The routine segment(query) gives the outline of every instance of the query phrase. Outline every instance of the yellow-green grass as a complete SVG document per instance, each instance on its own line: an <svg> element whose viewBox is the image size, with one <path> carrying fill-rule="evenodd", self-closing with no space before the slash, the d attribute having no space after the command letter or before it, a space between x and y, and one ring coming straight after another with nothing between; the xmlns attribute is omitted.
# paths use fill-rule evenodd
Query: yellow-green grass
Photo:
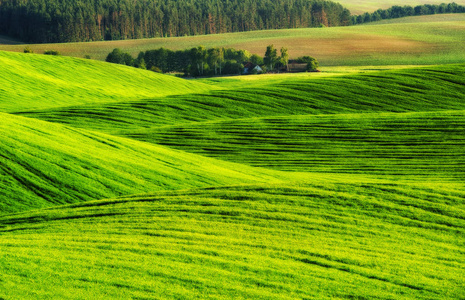
<svg viewBox="0 0 465 300"><path fill-rule="evenodd" d="M385 9L389 8L393 6L402 6L406 5L414 7L418 5L429 4L433 4L438 5L442 3L451 3L447 1L437 0L405 0L401 1L395 0L382 1L366 0L337 0L337 2L349 9L352 14L361 14L365 12L373 12L379 9ZM450 1L461 5L465 5L465 0L458 0L456 1Z"/></svg>
<svg viewBox="0 0 465 300"><path fill-rule="evenodd" d="M158 128L144 129L124 134L129 137L202 155L249 165L288 171L335 173L370 174L394 177L439 181L453 180L462 182L465 177L465 138L465 111L446 111L446 112L351 114L272 117L256 118L166 126Z"/></svg>
<svg viewBox="0 0 465 300"><path fill-rule="evenodd" d="M463 272L465 268L465 191L462 185L424 185L351 179L329 181L315 179L310 182L295 184L273 184L202 189L168 192L92 202L0 217L0 297L6 299L290 299L460 299L465 297Z"/></svg>
<svg viewBox="0 0 465 300"><path fill-rule="evenodd" d="M278 173L219 161L170 149L165 147L68 127L61 125L0 113L0 213L12 212L67 203L112 197L121 195L161 190L243 183L276 181L280 179ZM293 175L282 178L289 179Z"/></svg>
<svg viewBox="0 0 465 300"><path fill-rule="evenodd" d="M267 84L249 86L249 80L236 79L244 86L240 89L232 88L228 90L213 91L207 94L185 95L149 100L116 103L104 105L79 106L27 112L21 115L98 131L170 147L189 152L252 166L271 168L283 171L366 174L384 176L436 181L463 180L465 173L461 167L464 163L465 93L464 64L373 72L367 74L315 79L289 78Z"/></svg>
<svg viewBox="0 0 465 300"><path fill-rule="evenodd" d="M265 75L265 80L248 80L244 77L209 80L210 85L215 81L225 81L223 87L229 86L228 89L193 95L179 95L170 97L99 105L90 105L23 112L17 112L24 116L68 124L77 127L101 131L106 133L127 135L138 131L170 125L179 125L188 126L197 122L216 121L275 116L393 112L405 112L465 110L465 80L463 76L465 65L449 65L373 72L362 74L313 79L312 75L305 77L294 77L275 75L273 80ZM259 74L254 78L262 78Z"/></svg>
<svg viewBox="0 0 465 300"><path fill-rule="evenodd" d="M203 92L211 89L214 87L200 83L125 66L75 58L32 54L22 54L0 51L0 111L9 111L56 107L92 103L112 102L116 101L157 97L177 94Z"/></svg>
<svg viewBox="0 0 465 300"><path fill-rule="evenodd" d="M370 73L380 71L406 69L418 67L428 67L430 66L408 65L395 65L373 66L366 65L364 66L330 66L320 67L317 72L279 73L268 73L256 75L219 76L215 77L196 78L193 80L215 86L216 87L226 89L230 89L241 88L245 86L250 87L254 85L272 85L276 83L281 83L293 80L302 79L318 79L328 77L359 74Z"/></svg>
<svg viewBox="0 0 465 300"><path fill-rule="evenodd" d="M148 88L145 81L136 82L146 71L75 59L0 53L18 65L34 60L39 73L44 69L56 81L63 77L60 89L66 100L59 100L57 84L39 85L36 89L50 88L53 93L26 107L16 98L14 86L0 86L11 98L0 99L0 105L10 105L8 110L28 117L0 113L0 299L458 299L465 298L465 276L465 201L464 170L465 90L464 65L454 65L374 71L377 67L364 67L366 74L316 78L312 75L247 77L184 81L160 75L157 85ZM93 82L86 93L97 98L82 103L73 98L73 62L78 70L84 63ZM109 81L109 92L125 80L134 80L133 88L161 90L160 98L132 93L130 84L120 98L103 94L99 101L98 83ZM34 75L25 69L24 84L17 76L18 92L28 89ZM172 149L178 148L241 163L229 162ZM112 69L112 77L98 81L103 72ZM180 82L189 86L178 92ZM224 89L215 91L214 83Z"/></svg>
<svg viewBox="0 0 465 300"><path fill-rule="evenodd" d="M291 58L308 55L316 57L322 66L357 65L441 64L446 63L457 63L465 61L465 52L461 49L465 48L465 14L448 15L422 16L412 18L416 22L402 23L402 19L396 19L387 24L324 28L312 28L258 31L187 37L165 38L101 42L58 44L28 45L36 52L52 49L57 50L66 55L81 57L88 55L95 59L103 60L109 52L118 47L135 55L142 51L163 47L175 50L195 47L202 45L209 47L233 47L239 49L244 49L263 56L267 45L273 44L278 48L287 46ZM24 46L6 45L0 46L1 50L18 51L23 51Z"/></svg>

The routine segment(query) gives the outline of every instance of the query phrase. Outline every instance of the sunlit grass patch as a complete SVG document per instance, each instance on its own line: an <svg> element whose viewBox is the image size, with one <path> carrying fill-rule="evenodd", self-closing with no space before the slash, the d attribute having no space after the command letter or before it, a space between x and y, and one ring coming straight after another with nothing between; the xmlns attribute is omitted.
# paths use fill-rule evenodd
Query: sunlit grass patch
<svg viewBox="0 0 465 300"><path fill-rule="evenodd" d="M281 116L315 115L326 114L346 114L392 112L407 112L464 110L465 81L462 75L464 71L464 65L448 65L406 69L397 69L382 71L372 66L363 68L365 74L331 76L327 78L314 77L314 74L296 75L258 75L250 80L244 77L236 77L202 80L209 84L222 86L224 90L195 94L117 103L79 106L33 111L21 114L26 116L114 134L123 134L128 135L137 131L171 125L187 126L197 122L216 121ZM332 72L345 72L347 68L335 68Z"/></svg>
<svg viewBox="0 0 465 300"><path fill-rule="evenodd" d="M68 299L91 297L95 299L107 297L184 299L189 298L221 299L226 298L261 299L354 298L438 299L463 297L463 279L461 275L465 261L461 248L464 241L463 201L465 197L463 186L417 185L397 183L374 183L315 180L310 183L241 186L162 193L91 202L65 207L0 217L0 268L2 272L2 297L32 297L37 298L58 297Z"/></svg>
<svg viewBox="0 0 465 300"><path fill-rule="evenodd" d="M0 113L0 132L2 137L0 141L0 213L20 211L41 207L48 207L53 205L105 198L140 192L239 183L279 181L280 177L277 173L227 163L170 149L160 146L59 125Z"/></svg>
<svg viewBox="0 0 465 300"><path fill-rule="evenodd" d="M199 83L156 73L119 65L66 57L49 56L32 54L19 54L0 51L0 66L1 70L0 83L0 111L24 110L74 105L90 103L97 103L121 101L123 99L131 100L149 97L159 97L169 95L187 93L204 92L212 89L213 87Z"/></svg>

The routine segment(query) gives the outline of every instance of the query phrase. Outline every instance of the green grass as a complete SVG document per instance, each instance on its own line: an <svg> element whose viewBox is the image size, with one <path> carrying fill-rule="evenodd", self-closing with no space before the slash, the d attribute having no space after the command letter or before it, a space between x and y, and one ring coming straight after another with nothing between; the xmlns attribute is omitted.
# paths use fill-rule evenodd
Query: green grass
<svg viewBox="0 0 465 300"><path fill-rule="evenodd" d="M462 75L465 69L464 65L451 65L375 72L359 75L314 79L288 78L268 85L256 81L251 87L247 79L236 79L243 87L211 92L207 94L173 96L168 98L98 105L70 107L23 113L21 115L117 135L233 162L286 171L345 173L383 175L398 175L435 180L460 180L464 175L462 168L464 154L462 136L464 127L465 95L465 82Z"/></svg>
<svg viewBox="0 0 465 300"><path fill-rule="evenodd" d="M94 59L104 60L107 55L115 48L120 48L131 53L135 56L140 52L161 47L172 49L184 49L203 45L207 47L233 47L237 49L245 49L253 53L263 56L268 45L273 44L277 48L284 47L288 48L290 57L294 58L305 55L309 55L317 58L321 66L333 66L348 65L355 66L378 65L414 65L457 63L465 61L465 55L462 49L465 48L465 36L463 32L465 25L465 14L422 16L407 19L410 23L404 23L404 19L391 20L389 24L370 23L366 25L343 27L272 30L185 37L82 43L29 45L36 53L42 53L46 50L54 49L59 51L63 54L78 57L89 55ZM15 51L22 52L25 45L6 45L0 46L1 50Z"/></svg>
<svg viewBox="0 0 465 300"><path fill-rule="evenodd" d="M89 60L31 54L20 54L0 51L0 67L2 75L0 79L0 111L26 110L92 103L113 102L125 99L129 100L133 99L150 98L176 94L202 92L213 88L204 84L185 80L174 77L114 64L110 64Z"/></svg>
<svg viewBox="0 0 465 300"><path fill-rule="evenodd" d="M49 206L151 191L239 183L262 182L278 180L273 172L225 163L151 144L89 132L60 125L0 113L0 180L0 213L8 213Z"/></svg>
<svg viewBox="0 0 465 300"><path fill-rule="evenodd" d="M314 114L363 113L452 110L465 110L465 80L462 75L465 70L465 65L449 65L384 71L380 72L375 71L347 76L333 76L329 78L307 77L290 77L277 75L260 80L262 75L249 76L258 80L249 80L244 76L224 79L223 89L192 95L182 95L128 102L121 101L117 103L88 105L23 112L14 112L27 116L112 133L134 129L193 122L256 117ZM208 79L209 84L213 84L213 79Z"/></svg>
<svg viewBox="0 0 465 300"><path fill-rule="evenodd" d="M429 66L418 68L379 67L333 68L319 74L219 78L186 81L135 69L76 59L0 52L0 61L7 73L0 81L16 83L0 85L0 107L9 113L0 113L0 299L464 299L465 241L465 208L464 163L465 92L464 65ZM21 97L21 93L35 90L38 99Z"/></svg>
<svg viewBox="0 0 465 300"><path fill-rule="evenodd" d="M109 299L344 299L459 299L465 297L463 270L465 263L463 247L465 230L464 209L465 190L460 186L415 185L350 179L330 181L315 179L310 183L243 186L168 192L106 200L0 217L0 267L2 274L0 297L7 299L27 298L32 299Z"/></svg>
<svg viewBox="0 0 465 300"><path fill-rule="evenodd" d="M448 112L414 113L390 113L305 116L255 118L168 126L143 130L125 134L129 137L215 158L256 166L288 171L387 175L414 178L427 178L432 181L445 180L454 180L461 181L465 176L465 171L462 167L465 163L465 142L463 138L465 127L465 111L450 111Z"/></svg>

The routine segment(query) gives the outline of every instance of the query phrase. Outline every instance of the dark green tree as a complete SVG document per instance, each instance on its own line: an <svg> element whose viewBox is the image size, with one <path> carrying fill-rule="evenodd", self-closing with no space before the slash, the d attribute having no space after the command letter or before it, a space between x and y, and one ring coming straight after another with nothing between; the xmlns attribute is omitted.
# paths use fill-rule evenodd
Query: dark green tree
<svg viewBox="0 0 465 300"><path fill-rule="evenodd" d="M0 34L16 37L26 42L69 42L125 39L170 36L178 36L281 28L314 27L322 23L328 26L350 25L350 15L348 10L338 3L325 0L247 0L243 1L235 0L89 0L82 1L67 0L0 0ZM452 6L448 10L460 10L458 6Z"/></svg>
<svg viewBox="0 0 465 300"><path fill-rule="evenodd" d="M251 54L250 60L253 64L260 65L260 66L264 64L264 62L263 57L258 56L260 55L254 54L252 56Z"/></svg>
<svg viewBox="0 0 465 300"><path fill-rule="evenodd" d="M120 49L119 48L115 48L111 53L107 55L105 61L112 63L121 64L129 66L134 66L135 61L129 53L124 52Z"/></svg>
<svg viewBox="0 0 465 300"><path fill-rule="evenodd" d="M307 66L306 70L309 72L314 72L318 70L319 65L318 61L314 58L309 56L301 56L303 57L299 57L297 60L298 63L306 63L307 65Z"/></svg>
<svg viewBox="0 0 465 300"><path fill-rule="evenodd" d="M283 47L280 50L280 56L279 60L280 64L284 67L286 67L286 71L287 69L289 58L288 49Z"/></svg>
<svg viewBox="0 0 465 300"><path fill-rule="evenodd" d="M274 45L269 45L266 50L263 61L264 61L264 64L268 66L270 71L274 70L275 66L275 65L278 61L279 60L277 54L277 49L274 48Z"/></svg>

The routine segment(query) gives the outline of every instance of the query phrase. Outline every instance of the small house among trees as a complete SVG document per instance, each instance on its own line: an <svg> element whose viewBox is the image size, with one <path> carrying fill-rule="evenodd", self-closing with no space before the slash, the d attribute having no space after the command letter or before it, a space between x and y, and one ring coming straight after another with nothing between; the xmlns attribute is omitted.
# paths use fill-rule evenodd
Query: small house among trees
<svg viewBox="0 0 465 300"><path fill-rule="evenodd" d="M251 62L248 62L244 64L243 74L258 74L263 73L263 69L258 65Z"/></svg>
<svg viewBox="0 0 465 300"><path fill-rule="evenodd" d="M246 74L255 74L281 72L296 72L317 71L318 63L313 57L307 56L300 57L296 60L289 60L288 50L282 46L279 57L277 51L273 45L269 45L263 58L256 54L251 55L247 50L238 50L231 48L207 48L200 46L189 49L173 51L168 49L162 48L140 52L136 59L128 53L116 48L106 57L106 61L112 63L123 64L162 73L182 73L186 76L200 77L207 76L235 75Z"/></svg>

